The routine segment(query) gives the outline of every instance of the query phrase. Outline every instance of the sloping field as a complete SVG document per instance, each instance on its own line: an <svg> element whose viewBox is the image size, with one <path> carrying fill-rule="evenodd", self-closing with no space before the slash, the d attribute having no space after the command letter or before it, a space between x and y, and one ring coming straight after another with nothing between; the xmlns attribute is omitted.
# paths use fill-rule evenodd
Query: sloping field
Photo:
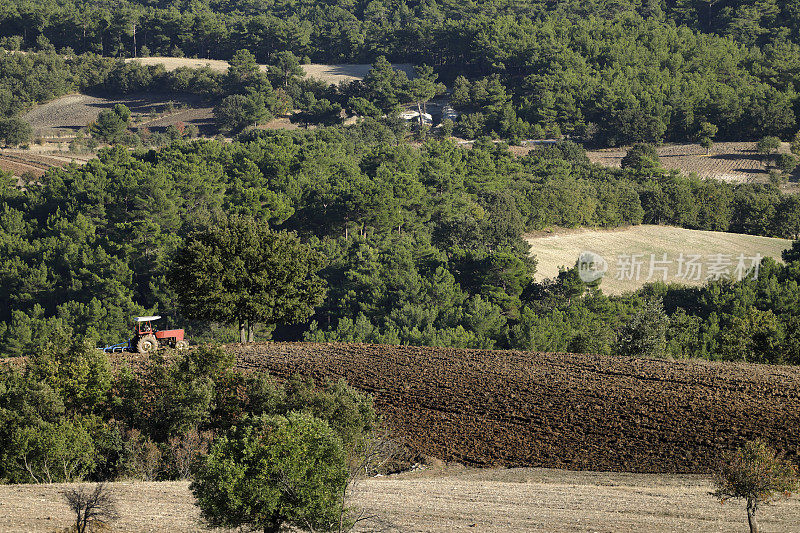
<svg viewBox="0 0 800 533"><path fill-rule="evenodd" d="M36 177L40 177L49 169L53 167L60 167L65 166L74 161L79 164L85 163L85 158L80 156L74 156L66 152L59 156L41 154L31 150L24 150L4 149L0 151L0 169L19 177L27 173Z"/></svg>
<svg viewBox="0 0 800 533"><path fill-rule="evenodd" d="M313 376L316 380L345 378L352 386L371 393L390 431L413 450L446 460L479 466L540 466L578 470L683 473L708 471L723 451L737 447L746 439L762 436L796 460L800 445L800 369L791 367L634 359L605 356L351 344L268 343L251 345L227 344L242 369L265 370L282 379L294 374Z"/></svg>
<svg viewBox="0 0 800 533"><path fill-rule="evenodd" d="M178 122L197 125L201 130L208 129L212 121L211 108L198 97L193 95L144 93L115 98L110 98L80 94L67 95L35 107L23 115L23 119L30 123L36 136L42 136L47 138L73 134L96 119L101 110L112 107L119 102L131 108L134 127L162 128ZM174 105L186 105L188 109L176 109L174 113L158 117L151 115L158 114L163 115L170 103Z"/></svg>
<svg viewBox="0 0 800 533"><path fill-rule="evenodd" d="M747 530L744 506L737 501L721 505L708 495L711 484L695 476L601 473L532 469L441 471L437 469L411 472L389 477L363 480L356 486L349 504L369 516L379 517L382 528L372 522L354 531L372 531L446 533L461 530L485 533L545 531L552 533L730 532ZM112 530L139 533L159 531L182 533L209 531L200 524L193 497L185 482L121 482L109 484L122 515ZM48 533L70 525L70 513L59 494L67 485L0 485L0 533ZM763 533L800 531L800 502L794 498L759 508L759 520Z"/></svg>
<svg viewBox="0 0 800 533"><path fill-rule="evenodd" d="M337 84L343 81L347 82L364 79L372 64L306 64L301 66L308 77L316 78L330 84ZM182 67L195 68L207 67L219 72L226 72L228 68L228 62L219 60L185 58L166 57L149 57L145 58L129 59L127 61L137 61L144 65L155 65L160 64L164 65L167 71L172 71ZM394 68L406 72L410 77L414 73L412 64L393 64ZM266 65L260 65L261 70L266 70Z"/></svg>
<svg viewBox="0 0 800 533"><path fill-rule="evenodd" d="M551 235L531 236L527 240L531 245L531 252L537 259L536 280L556 277L560 267L573 267L582 252L589 251L599 255L607 261L608 269L600 286L605 294L616 294L637 289L646 283L663 279L666 271L666 281L697 285L705 283L711 267L717 260L717 254L722 254L730 276L735 279L740 253L745 256L745 266L749 267L755 254L781 261L781 252L791 247L791 240L721 232L692 230L667 226L639 225L621 229L557 231ZM694 262L700 264L699 270L690 270L687 262L693 254L701 257ZM682 253L684 261L680 275L678 271ZM659 263L665 255L670 263ZM651 276L650 270L652 261L654 268Z"/></svg>
<svg viewBox="0 0 800 533"><path fill-rule="evenodd" d="M734 183L759 182L767 182L768 172L760 156L756 151L754 142L722 142L714 144L709 153L697 144L679 144L659 146L657 150L662 166L668 169L677 169L686 174L694 173L703 178L711 178ZM622 159L627 154L627 147L591 151L587 153L592 162L613 167L620 167ZM784 142L780 152L789 152L789 144Z"/></svg>

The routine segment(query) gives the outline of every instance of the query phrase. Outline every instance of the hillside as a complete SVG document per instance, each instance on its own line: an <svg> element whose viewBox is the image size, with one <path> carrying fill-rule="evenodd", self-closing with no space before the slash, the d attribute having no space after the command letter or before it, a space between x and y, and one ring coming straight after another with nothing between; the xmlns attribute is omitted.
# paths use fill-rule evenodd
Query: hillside
<svg viewBox="0 0 800 533"><path fill-rule="evenodd" d="M583 470L644 472L706 472L722 451L737 446L746 438L763 437L781 447L795 461L800 443L800 368L778 366L634 359L605 356L351 344L269 343L250 345L226 345L242 369L265 370L282 379L297 373L321 380L345 378L350 385L371 393L389 429L415 451L444 459L479 466L539 466Z"/></svg>
<svg viewBox="0 0 800 533"><path fill-rule="evenodd" d="M601 283L601 288L605 294L617 294L638 289L647 282L663 279L663 271L655 271L653 277L649 279L651 253L660 261L666 253L668 261L673 261L668 266L667 282L677 282L698 286L706 283L710 255L721 254L729 256L732 263L729 270L732 275L742 253L747 259L758 254L762 257L770 257L780 261L782 251L791 248L792 240L724 232L695 230L668 226L639 225L622 228L590 230L586 229L557 231L550 234L538 234L527 239L537 260L536 281L557 277L560 267L572 267L582 252L590 251L603 257L608 262L608 270ZM699 279L677 276L677 262L680 254L701 256L703 268ZM628 278L629 271L620 266L634 254L641 254L641 276Z"/></svg>

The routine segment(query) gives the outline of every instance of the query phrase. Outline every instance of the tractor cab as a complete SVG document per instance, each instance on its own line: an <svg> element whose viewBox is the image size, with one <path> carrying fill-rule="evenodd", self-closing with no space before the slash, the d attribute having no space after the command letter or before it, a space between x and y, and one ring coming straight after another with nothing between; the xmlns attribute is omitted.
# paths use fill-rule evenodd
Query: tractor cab
<svg viewBox="0 0 800 533"><path fill-rule="evenodd" d="M133 333L136 337L136 335L145 335L157 331L152 324L153 321L161 319L161 316L151 316L135 317L135 324Z"/></svg>

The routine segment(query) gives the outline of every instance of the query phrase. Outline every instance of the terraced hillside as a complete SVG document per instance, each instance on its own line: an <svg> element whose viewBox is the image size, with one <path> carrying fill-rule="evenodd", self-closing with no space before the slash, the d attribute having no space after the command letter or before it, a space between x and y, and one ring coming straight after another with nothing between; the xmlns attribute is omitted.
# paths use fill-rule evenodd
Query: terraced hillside
<svg viewBox="0 0 800 533"><path fill-rule="evenodd" d="M607 356L348 344L267 343L252 345L228 345L240 368L267 370L281 379L297 373L320 379L345 378L353 386L372 393L389 429L414 450L447 460L480 466L541 466L580 470L683 473L708 471L723 450L734 448L745 439L763 436L796 460L800 445L800 368L778 366L617 358Z"/></svg>

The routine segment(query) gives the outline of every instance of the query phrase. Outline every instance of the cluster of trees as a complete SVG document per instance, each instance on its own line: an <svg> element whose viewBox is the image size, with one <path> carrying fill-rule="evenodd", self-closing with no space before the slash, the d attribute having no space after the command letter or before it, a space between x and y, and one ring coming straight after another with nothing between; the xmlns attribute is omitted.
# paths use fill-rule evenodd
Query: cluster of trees
<svg viewBox="0 0 800 533"><path fill-rule="evenodd" d="M155 356L134 371L128 367L112 373L106 353L62 336L31 356L21 368L3 365L0 374L0 483L44 483L80 480L111 480L125 478L152 480L189 478L213 440L229 431L261 426L268 421L299 418L326 431L329 444L337 448L340 460L330 467L345 468L376 430L377 421L371 398L340 382L318 387L311 381L294 377L281 386L264 373L244 373L234 368L232 358L219 348L204 347L167 359Z"/></svg>
<svg viewBox="0 0 800 533"><path fill-rule="evenodd" d="M178 251L220 220L235 216L272 230L292 230L321 259L319 277L329 289L310 322L275 328L274 336L284 339L346 340L470 347L517 347L526 349L617 352L626 327L651 299L661 298L670 323L665 351L675 355L796 361L796 265L765 264L757 281L712 284L702 289L654 288L615 298L575 283L573 270L544 285L531 282L536 262L522 236L527 231L552 226L615 226L645 222L796 238L800 228L800 200L769 185L737 185L685 177L650 166L610 169L590 164L581 148L569 142L541 148L520 159L512 156L505 145L482 141L467 151L448 141L428 141L420 147L409 146L389 127L368 118L361 125L302 132L251 132L232 144L214 141L178 142L157 152L132 152L119 148L105 150L84 166L51 170L37 185L21 190L5 185L0 202L0 352L23 356L58 332L99 343L117 342L128 337L130 316L157 312L189 327L191 335L233 339L241 334L241 317L218 321L233 323L233 328L209 329L210 315L188 314L203 321L191 322L181 315L178 261L191 262ZM732 345L737 339L764 338L755 328L770 330L769 342L740 353ZM269 334L273 324L247 330L248 339ZM220 250L240 248L229 236L219 235ZM195 245L196 259L206 253L209 242Z"/></svg>
<svg viewBox="0 0 800 533"><path fill-rule="evenodd" d="M113 12L91 2L73 1L32 5L22 0L14 0L0 12L0 33L3 47L62 51L72 58L84 53L130 57L152 53L230 59L240 50L250 50L257 62L279 64L281 53L319 62L373 62L384 56L393 61L433 65L452 87L454 102L462 113L455 131L467 136L492 135L510 139L567 135L606 145L645 141L710 139L708 125L717 128L720 138L757 138L765 135L790 136L797 131L800 48L796 34L798 17L790 2L732 6L690 1L641 2L549 2L530 0L516 4L512 15L500 3L487 1L465 5L430 3L411 6L401 2L355 6L345 3L306 2L298 5L240 5L236 10L216 2L193 2L190 6L129 1ZM326 103L305 102L304 109L315 107L318 115L335 115ZM58 92L68 81L54 78L39 90ZM212 76L206 72L198 75L198 86ZM251 114L241 97L236 106ZM97 63L90 61L85 70L93 70Z"/></svg>

